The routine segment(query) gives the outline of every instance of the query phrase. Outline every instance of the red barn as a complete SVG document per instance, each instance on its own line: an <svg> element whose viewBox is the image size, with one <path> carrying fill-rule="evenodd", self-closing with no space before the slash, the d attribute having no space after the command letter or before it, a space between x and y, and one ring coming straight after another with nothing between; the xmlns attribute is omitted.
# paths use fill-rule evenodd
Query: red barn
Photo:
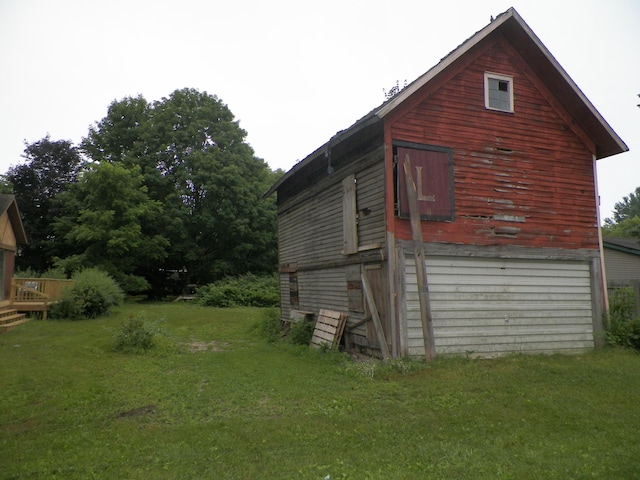
<svg viewBox="0 0 640 480"><path fill-rule="evenodd" d="M595 161L628 150L625 145L515 10L511 8L471 37L430 70L293 167L267 194L277 192L282 311L285 320L295 311L317 313L321 307L347 312L346 345L393 356L447 354L496 355L509 352L571 352L594 348L602 339L601 317L606 305L602 268Z"/></svg>

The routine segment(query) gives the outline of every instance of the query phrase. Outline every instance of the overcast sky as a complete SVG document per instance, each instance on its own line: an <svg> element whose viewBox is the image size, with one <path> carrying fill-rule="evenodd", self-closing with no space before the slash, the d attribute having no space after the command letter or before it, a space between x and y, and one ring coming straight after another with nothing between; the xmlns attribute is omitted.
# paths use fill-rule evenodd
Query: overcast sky
<svg viewBox="0 0 640 480"><path fill-rule="evenodd" d="M287 0L0 0L0 174L21 161L25 141L32 143L49 134L53 140L70 140L77 144L91 125L105 117L110 102L141 93L148 101L159 100L175 90L189 86L218 96L234 113L256 153L273 168L287 169L384 101L383 90L416 79L495 16L513 6L629 147L629 152L597 162L602 217L610 217L615 203L640 185L640 80L640 0L469 0L447 1L413 0L326 0L310 2Z"/></svg>

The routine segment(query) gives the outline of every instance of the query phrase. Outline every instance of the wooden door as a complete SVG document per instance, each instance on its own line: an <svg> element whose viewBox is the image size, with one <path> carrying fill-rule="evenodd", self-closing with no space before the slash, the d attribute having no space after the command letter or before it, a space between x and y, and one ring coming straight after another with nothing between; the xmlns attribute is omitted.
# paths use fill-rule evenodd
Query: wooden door
<svg viewBox="0 0 640 480"><path fill-rule="evenodd" d="M364 265L364 273L367 277L370 285L381 322L388 350L391 351L393 342L389 308L390 304L389 299L389 290L387 286L387 278L386 269L383 264ZM370 343L378 343L377 336L373 322L367 322L367 338ZM367 305L366 306L366 316L372 315Z"/></svg>

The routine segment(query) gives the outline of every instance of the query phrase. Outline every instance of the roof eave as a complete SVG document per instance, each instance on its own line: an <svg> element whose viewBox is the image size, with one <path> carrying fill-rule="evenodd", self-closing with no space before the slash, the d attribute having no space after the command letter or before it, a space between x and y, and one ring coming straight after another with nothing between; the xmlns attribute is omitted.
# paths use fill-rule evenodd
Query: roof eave
<svg viewBox="0 0 640 480"><path fill-rule="evenodd" d="M533 43L542 54L546 60L562 79L579 100L596 122L592 128L585 127L593 138L596 146L596 159L600 159L628 151L629 149L623 140L618 135L573 80L529 26L512 7L509 11L513 19L525 33L529 41Z"/></svg>
<svg viewBox="0 0 640 480"><path fill-rule="evenodd" d="M302 160L298 162L263 194L263 198L267 198L277 190L285 182L299 171L303 169L321 155L324 156L326 152L333 146L353 136L372 124L376 123L381 120L376 116L374 112L372 112L357 121L350 127L344 130L337 132L331 139Z"/></svg>

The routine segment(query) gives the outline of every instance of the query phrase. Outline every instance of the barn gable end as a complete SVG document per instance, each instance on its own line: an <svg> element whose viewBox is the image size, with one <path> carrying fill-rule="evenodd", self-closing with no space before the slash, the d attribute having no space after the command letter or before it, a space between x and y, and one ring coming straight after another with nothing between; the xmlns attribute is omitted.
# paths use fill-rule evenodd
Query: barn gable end
<svg viewBox="0 0 640 480"><path fill-rule="evenodd" d="M324 307L349 314L344 345L374 353L389 351L392 356L425 356L424 327L425 314L434 332L436 354L498 355L509 352L565 352L585 350L600 343L601 316L605 303L594 160L627 150L622 142L512 8L460 46L412 84L347 129L340 132L288 172L267 194L277 192L282 311L284 320L295 310L316 313ZM416 275L415 239L412 235L403 167L408 156L415 181L425 248L430 310L418 301L420 288Z"/></svg>

